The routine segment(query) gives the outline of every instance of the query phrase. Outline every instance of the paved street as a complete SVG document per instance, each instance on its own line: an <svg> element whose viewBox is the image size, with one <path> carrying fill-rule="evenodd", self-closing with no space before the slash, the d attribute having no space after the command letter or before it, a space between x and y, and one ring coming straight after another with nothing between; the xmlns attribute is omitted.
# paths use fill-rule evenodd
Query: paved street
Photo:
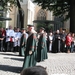
<svg viewBox="0 0 75 75"><path fill-rule="evenodd" d="M54 53L56 54L52 53L48 53L48 59L42 62L36 64L39 65L44 66L46 69L48 73L48 75L75 75L75 53ZM20 72L22 68L23 62L24 57L22 57L18 56L18 53L8 52L0 52L0 75L20 75Z"/></svg>

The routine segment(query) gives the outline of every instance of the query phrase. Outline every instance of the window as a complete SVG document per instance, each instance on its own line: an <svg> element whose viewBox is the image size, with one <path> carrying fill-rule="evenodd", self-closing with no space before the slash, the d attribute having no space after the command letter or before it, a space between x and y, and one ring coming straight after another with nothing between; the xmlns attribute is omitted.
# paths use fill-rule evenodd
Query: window
<svg viewBox="0 0 75 75"><path fill-rule="evenodd" d="M37 15L37 20L46 20L46 12L42 9L40 10L39 11Z"/></svg>

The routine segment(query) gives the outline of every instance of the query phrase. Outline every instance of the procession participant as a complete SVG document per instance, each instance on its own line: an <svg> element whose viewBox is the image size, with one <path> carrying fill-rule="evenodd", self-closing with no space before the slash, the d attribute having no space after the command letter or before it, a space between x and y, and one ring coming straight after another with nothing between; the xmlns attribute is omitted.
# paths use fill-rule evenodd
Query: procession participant
<svg viewBox="0 0 75 75"><path fill-rule="evenodd" d="M60 34L61 38L61 47L60 48L61 52L66 52L65 48L65 44L66 32L65 30L62 30L62 33Z"/></svg>
<svg viewBox="0 0 75 75"><path fill-rule="evenodd" d="M34 30L34 26L32 25L28 25L27 30L28 28L29 35L27 41L26 48L24 61L23 65L23 69L26 68L31 67L36 65L36 56L37 46L37 42L36 31Z"/></svg>
<svg viewBox="0 0 75 75"><path fill-rule="evenodd" d="M15 28L15 32L14 43L14 51L19 51L20 49L20 43L21 33L19 28Z"/></svg>
<svg viewBox="0 0 75 75"><path fill-rule="evenodd" d="M20 45L19 56L25 56L25 51L27 38L28 38L28 34L26 33L26 29L24 28L22 28L21 33L22 33L20 41Z"/></svg>
<svg viewBox="0 0 75 75"><path fill-rule="evenodd" d="M53 38L53 33L51 31L49 34L49 52L52 52L52 48Z"/></svg>
<svg viewBox="0 0 75 75"><path fill-rule="evenodd" d="M13 31L12 26L9 26L9 29L6 30L6 42L7 44L6 51L13 51L14 41L14 29Z"/></svg>
<svg viewBox="0 0 75 75"><path fill-rule="evenodd" d="M17 35L16 37L17 33L17 29L18 28L14 27L14 47L13 52L15 52L15 50L17 43L16 44L17 41L17 37L16 39Z"/></svg>
<svg viewBox="0 0 75 75"><path fill-rule="evenodd" d="M44 33L44 29L45 30L42 26L40 29L39 38L38 36L38 41L37 54L37 61L39 62L44 60L48 58L47 55L47 49L46 36Z"/></svg>
<svg viewBox="0 0 75 75"><path fill-rule="evenodd" d="M59 30L58 29L54 35L53 39L52 52L55 53L62 51L60 49L61 44L60 46L61 42L61 39Z"/></svg>

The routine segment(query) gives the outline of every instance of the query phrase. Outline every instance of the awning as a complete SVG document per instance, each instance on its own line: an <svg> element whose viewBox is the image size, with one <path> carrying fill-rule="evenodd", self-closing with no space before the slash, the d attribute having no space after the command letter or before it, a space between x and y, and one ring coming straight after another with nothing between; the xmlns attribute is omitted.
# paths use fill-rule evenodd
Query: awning
<svg viewBox="0 0 75 75"><path fill-rule="evenodd" d="M33 23L40 23L51 24L55 24L62 23L60 21L56 21L48 20L34 20Z"/></svg>
<svg viewBox="0 0 75 75"><path fill-rule="evenodd" d="M54 24L54 21L48 20L35 20L32 22L37 23L50 23Z"/></svg>

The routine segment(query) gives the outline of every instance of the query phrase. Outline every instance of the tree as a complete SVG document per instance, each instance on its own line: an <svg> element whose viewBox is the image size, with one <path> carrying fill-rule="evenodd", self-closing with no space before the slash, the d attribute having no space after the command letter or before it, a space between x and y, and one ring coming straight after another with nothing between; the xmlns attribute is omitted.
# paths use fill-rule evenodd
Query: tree
<svg viewBox="0 0 75 75"><path fill-rule="evenodd" d="M17 6L17 0L0 0L0 7L2 7L2 9L7 10L9 9L10 11L12 7L13 9L13 5L16 6ZM21 1L23 0L19 0Z"/></svg>
<svg viewBox="0 0 75 75"><path fill-rule="evenodd" d="M33 2L38 4L38 5L42 7L42 9L46 9L54 12L52 13L56 16L57 16L61 17L65 15L64 21L65 20L66 20L70 18L70 32L75 32L75 0L34 0Z"/></svg>
<svg viewBox="0 0 75 75"><path fill-rule="evenodd" d="M19 1L23 1L21 0L0 0L0 7L1 9L0 10L5 11L10 10L10 12L13 7L14 6L18 7L19 16L19 20L18 23L21 29L22 27L23 29L24 21L24 14L23 9L22 9Z"/></svg>

